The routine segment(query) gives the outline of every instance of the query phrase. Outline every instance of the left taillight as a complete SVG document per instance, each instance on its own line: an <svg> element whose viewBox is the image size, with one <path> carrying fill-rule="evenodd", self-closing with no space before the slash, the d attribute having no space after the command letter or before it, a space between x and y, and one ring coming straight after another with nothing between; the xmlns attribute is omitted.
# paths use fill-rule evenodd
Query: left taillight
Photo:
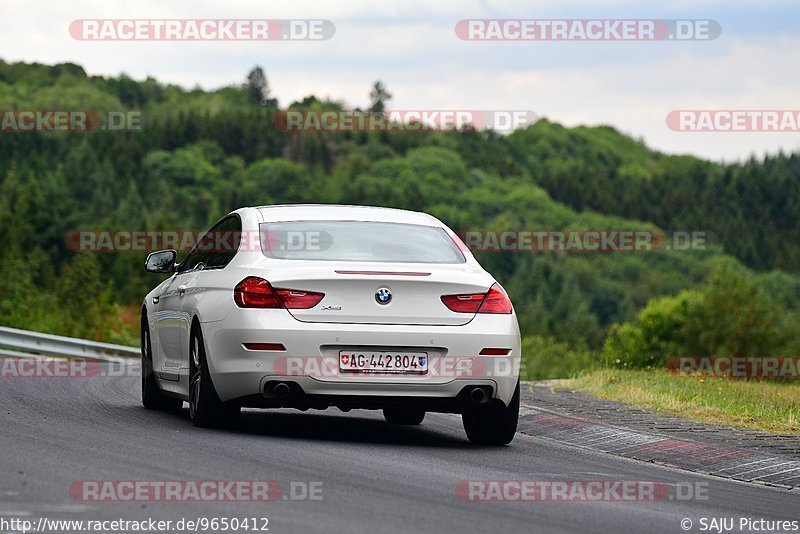
<svg viewBox="0 0 800 534"><path fill-rule="evenodd" d="M247 277L237 284L234 289L234 302L241 308L263 308L309 309L317 305L324 297L324 293L284 288L275 288L267 280L257 277Z"/></svg>
<svg viewBox="0 0 800 534"><path fill-rule="evenodd" d="M448 295L442 296L441 299L445 306L452 311L459 313L502 314L511 314L513 309L512 304L506 293L499 284L495 283L487 293Z"/></svg>

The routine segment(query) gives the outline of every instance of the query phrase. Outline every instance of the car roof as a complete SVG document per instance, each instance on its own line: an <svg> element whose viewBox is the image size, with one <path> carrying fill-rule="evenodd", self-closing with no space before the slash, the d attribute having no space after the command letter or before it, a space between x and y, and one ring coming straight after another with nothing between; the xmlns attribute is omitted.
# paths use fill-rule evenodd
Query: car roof
<svg viewBox="0 0 800 534"><path fill-rule="evenodd" d="M262 220L269 222L312 220L323 221L344 220L383 222L414 224L430 226L443 226L441 222L433 216L420 212L391 208L368 206L340 205L329 204L298 204L294 205L275 205L254 207L260 212Z"/></svg>

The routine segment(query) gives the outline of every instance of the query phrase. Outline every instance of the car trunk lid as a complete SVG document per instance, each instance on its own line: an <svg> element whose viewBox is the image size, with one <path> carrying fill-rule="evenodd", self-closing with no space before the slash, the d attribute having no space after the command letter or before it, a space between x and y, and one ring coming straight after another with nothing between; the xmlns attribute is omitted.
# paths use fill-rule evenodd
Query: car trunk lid
<svg viewBox="0 0 800 534"><path fill-rule="evenodd" d="M379 264L323 262L319 265L284 260L288 265L269 269L264 276L274 287L319 292L326 294L320 303L310 309L288 309L289 313L299 321L314 323L338 323L412 325L438 325L457 326L469 323L475 314L452 312L441 302L441 295L486 293L494 281L483 271L467 264L451 265L433 264Z"/></svg>

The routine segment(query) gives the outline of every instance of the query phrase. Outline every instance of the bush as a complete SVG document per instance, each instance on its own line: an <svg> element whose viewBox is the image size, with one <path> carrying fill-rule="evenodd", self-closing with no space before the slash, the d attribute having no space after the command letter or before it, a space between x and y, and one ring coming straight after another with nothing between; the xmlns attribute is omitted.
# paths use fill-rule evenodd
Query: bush
<svg viewBox="0 0 800 534"><path fill-rule="evenodd" d="M529 336L522 339L522 362L521 377L526 380L536 380L573 377L582 371L590 369L599 363L598 355L589 351L572 349L568 344L549 337Z"/></svg>
<svg viewBox="0 0 800 534"><path fill-rule="evenodd" d="M669 358L683 356L759 356L785 354L797 345L798 331L787 310L767 297L762 289L742 271L729 264L723 264L713 275L708 286L702 291L684 291L676 296L652 300L638 313L635 322L613 326L604 346L604 357L612 363L621 367L641 368L652 366L664 366Z"/></svg>

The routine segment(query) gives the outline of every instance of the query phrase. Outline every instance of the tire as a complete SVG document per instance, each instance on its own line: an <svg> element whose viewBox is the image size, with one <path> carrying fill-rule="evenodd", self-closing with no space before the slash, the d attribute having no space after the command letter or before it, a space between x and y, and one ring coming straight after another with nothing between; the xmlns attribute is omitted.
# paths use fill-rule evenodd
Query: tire
<svg viewBox="0 0 800 534"><path fill-rule="evenodd" d="M141 396L143 405L147 410L168 411L173 412L181 409L183 402L179 399L165 396L160 389L157 383L153 370L152 351L152 347L149 329L146 317L143 313L142 317L141 336Z"/></svg>
<svg viewBox="0 0 800 534"><path fill-rule="evenodd" d="M240 407L233 403L225 403L220 400L214 387L208 368L206 351L200 326L195 326L192 330L190 345L190 370L189 413L191 421L195 426L209 428L229 427L237 423L240 412Z"/></svg>
<svg viewBox="0 0 800 534"><path fill-rule="evenodd" d="M407 425L417 425L421 424L425 417L426 413L424 410L409 408L387 408L383 410L384 417L386 421L392 424Z"/></svg>
<svg viewBox="0 0 800 534"><path fill-rule="evenodd" d="M464 426L467 436L471 442L476 444L500 446L509 444L514 438L518 423L520 395L520 385L518 381L513 397L507 407L498 400L487 406L474 408L464 412L462 416Z"/></svg>

